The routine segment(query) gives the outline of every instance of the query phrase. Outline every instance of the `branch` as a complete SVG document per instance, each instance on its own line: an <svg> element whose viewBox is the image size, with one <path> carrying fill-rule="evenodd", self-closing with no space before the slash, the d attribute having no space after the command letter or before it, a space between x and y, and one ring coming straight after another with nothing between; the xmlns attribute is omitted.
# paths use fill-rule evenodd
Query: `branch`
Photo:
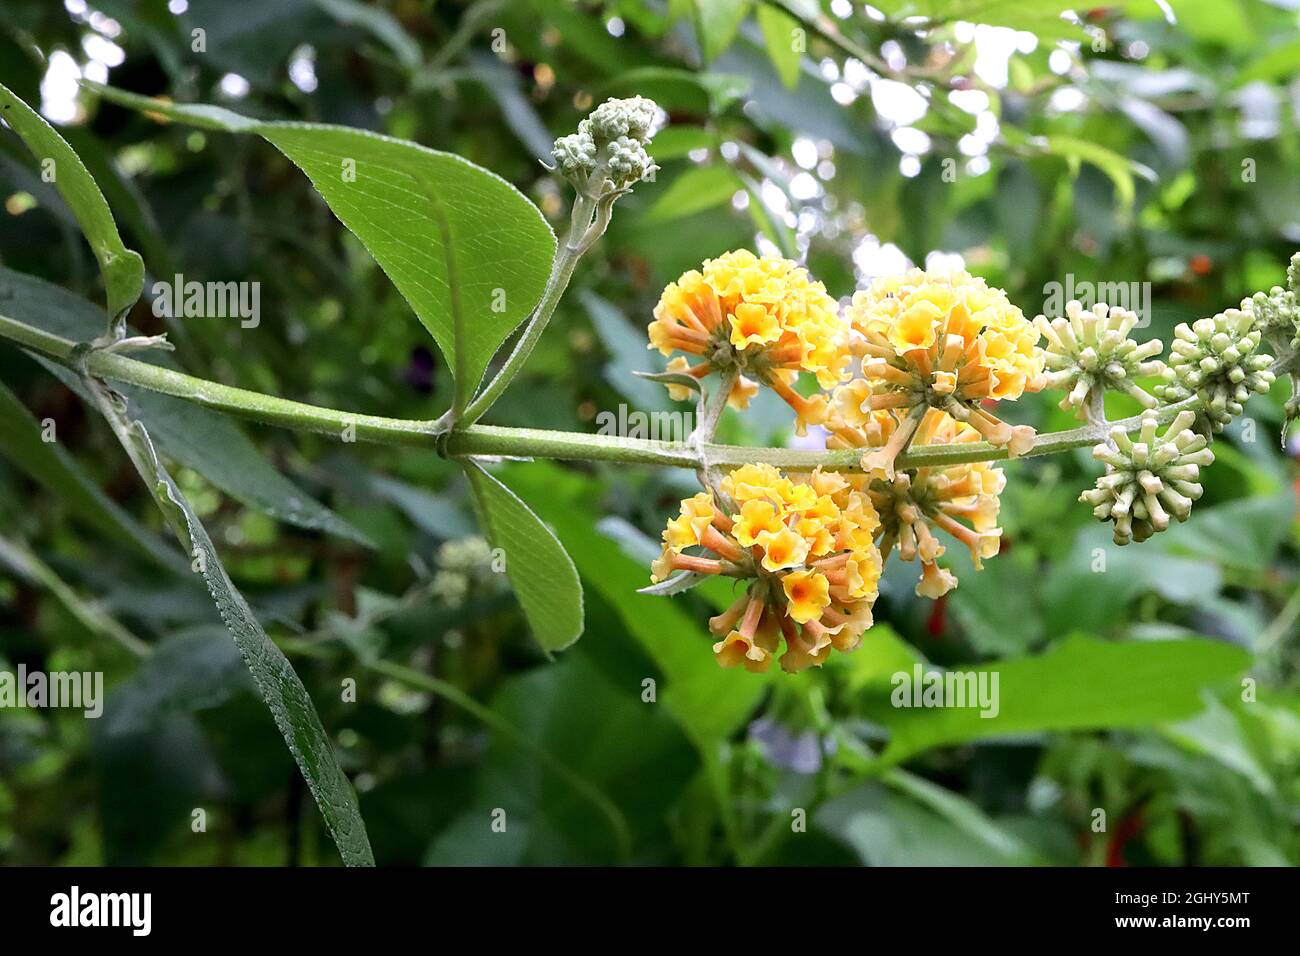
<svg viewBox="0 0 1300 956"><path fill-rule="evenodd" d="M442 435L433 421L386 418L311 405L213 382L101 349L82 354L74 342L0 314L0 337L76 370L80 366L91 375L145 388L240 417L297 430L339 436L350 431L358 440L387 445L438 447L449 457L500 457L603 461L698 469L705 462L716 467L736 467L749 463L765 463L791 471L810 471L819 466L842 471L858 471L861 449L813 451L738 446L632 438L586 433L474 425ZM901 469L1007 459L1007 450L984 442L913 447L896 460ZM1087 424L1077 428L1039 435L1025 457L1053 454L1102 442L1115 425L1132 432L1141 426L1142 414L1112 422ZM1160 423L1171 421L1180 411L1200 407L1195 397L1153 411Z"/></svg>

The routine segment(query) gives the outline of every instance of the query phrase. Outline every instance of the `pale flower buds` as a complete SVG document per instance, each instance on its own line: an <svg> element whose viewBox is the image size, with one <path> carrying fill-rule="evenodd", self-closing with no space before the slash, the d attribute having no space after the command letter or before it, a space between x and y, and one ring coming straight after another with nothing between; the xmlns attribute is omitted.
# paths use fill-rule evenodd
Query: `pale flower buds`
<svg viewBox="0 0 1300 956"><path fill-rule="evenodd" d="M630 185L643 180L656 167L641 142L623 135L610 143L607 163L610 177L614 182Z"/></svg>
<svg viewBox="0 0 1300 956"><path fill-rule="evenodd" d="M609 142L624 137L629 137L642 143L648 143L659 110L654 101L640 96L626 99L611 99L600 105L589 116L590 132L597 142Z"/></svg>
<svg viewBox="0 0 1300 956"><path fill-rule="evenodd" d="M1196 395L1201 399L1204 413L1217 432L1243 411L1243 405L1252 392L1267 392L1276 378L1270 367L1273 362L1272 356L1258 352L1262 334L1251 308L1250 300L1244 300L1241 309L1230 309L1211 318L1201 319L1191 325L1181 324L1176 328L1164 384L1155 389L1164 402L1175 403Z"/></svg>
<svg viewBox="0 0 1300 956"><path fill-rule="evenodd" d="M597 149L591 137L580 132L558 138L555 142L552 154L562 174L571 179L588 177L595 170Z"/></svg>
<svg viewBox="0 0 1300 956"><path fill-rule="evenodd" d="M1300 349L1300 252L1292 257L1287 273L1289 289L1276 286L1266 292L1258 292L1249 301L1258 326L1271 343L1284 347L1288 345L1294 349Z"/></svg>
<svg viewBox="0 0 1300 956"><path fill-rule="evenodd" d="M1155 358L1164 348L1158 339L1139 344L1128 337L1139 321L1135 312L1100 303L1089 310L1073 299L1066 306L1066 317L1049 320L1041 314L1033 321L1046 341L1046 361L1045 386L1067 392L1059 407L1083 411L1100 398L1108 388L1123 391L1148 408L1154 407L1158 400L1135 382L1138 377L1164 374L1165 365Z"/></svg>
<svg viewBox="0 0 1300 956"><path fill-rule="evenodd" d="M658 167L646 151L659 110L652 100L637 96L629 99L611 99L602 104L578 125L578 132L556 139L552 153L560 173L573 182L576 188L593 200L608 199L628 190L636 183L650 177Z"/></svg>
<svg viewBox="0 0 1300 956"><path fill-rule="evenodd" d="M1147 539L1154 533L1165 530L1173 519L1184 522L1190 514L1193 502L1201 497L1203 490L1199 482L1199 469L1214 462L1214 457L1206 438L1190 429L1196 417L1190 410L1178 413L1162 435L1157 435L1158 421L1154 413L1147 413L1143 418L1138 441L1133 441L1121 426L1112 429L1109 441L1094 447L1093 456L1106 463L1106 473L1097 480L1095 487L1081 494L1079 500L1094 506L1094 517L1114 522L1114 542L1119 545Z"/></svg>

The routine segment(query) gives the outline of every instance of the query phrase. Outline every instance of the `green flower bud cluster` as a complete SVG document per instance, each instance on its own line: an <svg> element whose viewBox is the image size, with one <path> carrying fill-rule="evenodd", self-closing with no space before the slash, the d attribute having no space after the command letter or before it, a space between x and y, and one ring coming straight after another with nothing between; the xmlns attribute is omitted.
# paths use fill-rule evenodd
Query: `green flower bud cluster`
<svg viewBox="0 0 1300 956"><path fill-rule="evenodd" d="M1046 369L1044 380L1046 387L1067 392L1059 407L1082 412L1092 402L1099 401L1107 389L1122 390L1150 409L1157 404L1157 399L1137 384L1137 377L1160 375L1165 371L1164 363L1154 358L1164 347L1158 339L1139 344L1128 337L1139 321L1136 312L1100 303L1087 310L1077 300L1066 303L1066 315L1050 321L1041 314L1033 321L1045 339Z"/></svg>
<svg viewBox="0 0 1300 956"><path fill-rule="evenodd" d="M1267 292L1257 292L1250 301L1257 325L1263 332L1265 339L1283 360L1281 369L1291 377L1292 394L1285 404L1285 412L1289 420L1300 416L1300 359L1296 359L1300 351L1300 251L1291 258L1287 272L1287 289L1277 285Z"/></svg>
<svg viewBox="0 0 1300 956"><path fill-rule="evenodd" d="M1156 387L1156 394L1167 403L1175 403L1196 395L1204 404L1204 412L1214 431L1219 431L1243 410L1243 405L1252 392L1267 392L1276 378L1270 367L1273 362L1272 356L1257 351L1263 338L1248 300L1244 300L1241 309L1230 309L1211 318L1201 319L1190 325L1183 323L1176 328L1163 385Z"/></svg>
<svg viewBox="0 0 1300 956"><path fill-rule="evenodd" d="M555 141L552 154L562 174L571 179L584 177L594 171L596 164L597 148L590 135L581 132L560 137Z"/></svg>
<svg viewBox="0 0 1300 956"><path fill-rule="evenodd" d="M1177 415L1162 435L1157 435L1158 421L1155 413L1145 413L1138 441L1132 441L1122 427L1112 428L1109 441L1094 447L1093 456L1106 464L1106 473L1097 480L1095 487L1081 494L1079 500L1093 506L1095 518L1114 523L1113 539L1117 545L1125 545L1135 540L1140 542L1169 527L1171 517L1181 522L1188 518L1194 501L1201 497L1203 490L1198 481L1200 468L1214 463L1214 455L1205 436L1192 431L1195 413L1185 410Z"/></svg>
<svg viewBox="0 0 1300 956"><path fill-rule="evenodd" d="M1252 310L1262 331L1274 342L1288 342L1292 348L1300 348L1300 304L1294 291L1280 287L1274 287L1268 292L1258 292L1250 300Z"/></svg>
<svg viewBox="0 0 1300 956"><path fill-rule="evenodd" d="M579 124L578 132L556 139L553 156L561 173L572 181L579 190L594 200L627 191L636 183L648 178L658 169L646 150L659 109L652 100L637 96L627 99L610 99L599 106Z"/></svg>

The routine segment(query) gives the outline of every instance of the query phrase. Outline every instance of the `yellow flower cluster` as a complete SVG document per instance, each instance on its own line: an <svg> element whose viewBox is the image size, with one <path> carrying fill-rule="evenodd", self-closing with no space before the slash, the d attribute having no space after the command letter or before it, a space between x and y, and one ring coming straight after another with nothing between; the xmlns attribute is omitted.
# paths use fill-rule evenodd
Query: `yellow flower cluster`
<svg viewBox="0 0 1300 956"><path fill-rule="evenodd" d="M721 497L729 503L724 510L707 491L682 502L680 514L664 529L664 551L652 568L652 580L661 581L678 571L729 575L752 583L726 611L710 620L710 629L719 640L714 646L715 657L723 667L743 666L750 671L765 671L785 639L785 650L780 659L782 668L792 673L823 662L832 650L853 651L870 625L882 562L874 540L882 525L870 498L839 473L818 470L796 481L768 465L746 465L731 472L720 481ZM686 554L685 549L696 547L711 554Z"/></svg>
<svg viewBox="0 0 1300 956"><path fill-rule="evenodd" d="M847 314L854 333L851 348L861 360L862 377L833 399L839 407L858 397L862 413L891 409L908 410L889 444L863 458L863 468L884 478L893 478L893 459L909 444L926 408L938 408L975 428L988 442L1008 448L1012 458L1031 447L1035 433L1027 426L1008 426L979 405L986 400L1014 399L1040 387L1045 355L1037 344L1040 332L1002 292L963 271L937 276L915 269L902 276L878 280L868 290L855 293Z"/></svg>
<svg viewBox="0 0 1300 956"><path fill-rule="evenodd" d="M823 420L825 397L803 398L791 386L800 371L812 373L823 388L831 388L845 378L852 356L847 347L848 327L822 283L811 280L806 270L790 260L774 256L757 256L742 249L705 262L701 271L690 270L665 288L648 329L650 345L666 356L678 351L697 357L695 363L679 355L668 364L668 370L701 379L712 371L745 373L737 378L729 399L733 407L744 408L758 387L753 378L774 388L796 411L800 428ZM684 386L670 384L670 393L676 399L686 398Z"/></svg>
<svg viewBox="0 0 1300 956"><path fill-rule="evenodd" d="M664 549L651 571L657 583L679 572L726 575L750 582L741 598L710 622L719 663L762 672L779 651L783 670L796 671L825 662L832 649L853 650L869 626L883 562L892 554L922 564L916 594L937 599L957 585L957 577L937 563L946 550L939 533L967 546L977 567L1000 551L999 498L1005 476L987 463L894 469L895 458L910 447L989 440L1017 456L1033 445L1033 429L1004 423L982 406L1041 388L1045 358L1036 329L1002 292L963 272L939 277L915 270L856 294L843 319L821 285L790 261L737 251L706 263L702 272L688 272L665 290L650 328L651 347L698 356L697 365L678 355L668 369L700 379L710 372L744 373L729 397L742 408L761 381L774 389L796 410L798 425L824 425L828 447L861 449L863 474L848 476L820 470L803 477L787 476L768 465L745 465L687 501L663 533ZM790 387L800 370L814 374L824 394L803 398ZM673 382L674 397L686 398L687 389ZM857 360L862 374L850 379L848 369Z"/></svg>

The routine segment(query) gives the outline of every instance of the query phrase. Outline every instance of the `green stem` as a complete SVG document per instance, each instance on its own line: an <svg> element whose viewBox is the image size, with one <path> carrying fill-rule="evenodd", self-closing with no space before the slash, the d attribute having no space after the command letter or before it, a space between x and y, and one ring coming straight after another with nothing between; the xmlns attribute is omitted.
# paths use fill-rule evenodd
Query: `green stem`
<svg viewBox="0 0 1300 956"><path fill-rule="evenodd" d="M861 449L813 451L703 444L697 450L687 442L673 442L585 433L474 425L442 435L436 422L387 418L321 407L220 384L100 349L78 356L74 342L0 315L0 336L70 367L84 363L84 371L97 378L115 380L177 397L209 408L282 427L383 444L440 447L451 457L506 457L618 462L698 469L704 459L710 466L733 467L748 463L764 463L792 471L810 471L818 467L849 471L858 470ZM978 442L915 447L897 458L899 468L930 467L1007 459L1007 449ZM1132 432L1141 426L1142 414L1104 424L1092 424L1040 435L1023 458L1051 454L1101 443L1115 425ZM1153 410L1159 422L1166 423L1183 410L1195 410L1201 404L1195 397Z"/></svg>
<svg viewBox="0 0 1300 956"><path fill-rule="evenodd" d="M343 436L354 432L356 439L386 444L434 445L435 437L431 422L396 419L358 414L301 403L248 390L227 386L104 350L93 350L84 356L84 370L94 377L117 381L180 398L205 407L292 429ZM0 315L0 336L71 368L78 368L75 342Z"/></svg>
<svg viewBox="0 0 1300 956"><path fill-rule="evenodd" d="M1275 619L1261 634L1256 644L1255 653L1261 657L1272 651L1273 647L1278 643L1288 634L1293 634L1295 624L1300 615L1300 588L1297 588L1283 607Z"/></svg>
<svg viewBox="0 0 1300 956"><path fill-rule="evenodd" d="M698 421L689 438L692 443L703 445L712 443L716 431L729 400L730 394L740 374L737 368L719 375L719 379L714 387L714 391L707 400L699 403Z"/></svg>
<svg viewBox="0 0 1300 956"><path fill-rule="evenodd" d="M20 541L0 538L0 559L33 584L45 589L91 634L112 640L137 657L145 657L152 653L153 648L119 623L94 603L83 599L28 547Z"/></svg>
<svg viewBox="0 0 1300 956"><path fill-rule="evenodd" d="M569 284L576 266L583 253L590 245L589 233L596 208L596 201L580 193L575 201L568 235L557 251L550 276L542 296L511 353L487 385L455 421L462 427L472 425L482 417L506 389L530 356Z"/></svg>

